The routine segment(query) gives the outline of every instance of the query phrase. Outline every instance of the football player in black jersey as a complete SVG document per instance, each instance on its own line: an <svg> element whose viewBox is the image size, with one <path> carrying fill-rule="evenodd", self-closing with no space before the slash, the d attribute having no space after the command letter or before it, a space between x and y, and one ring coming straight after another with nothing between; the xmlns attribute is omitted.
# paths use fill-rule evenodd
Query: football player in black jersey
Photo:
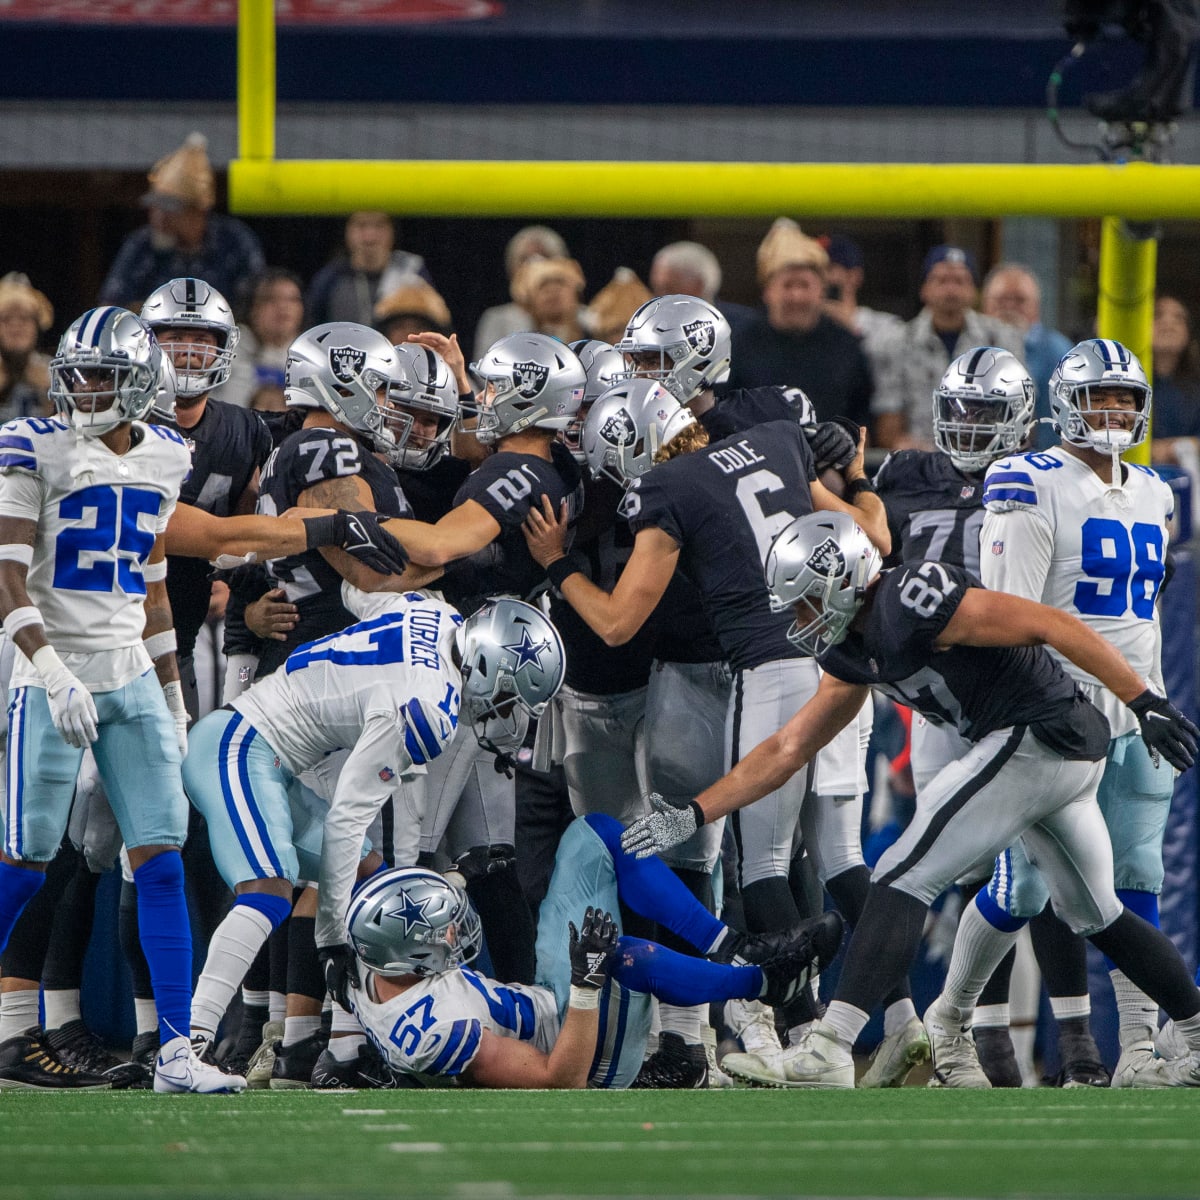
<svg viewBox="0 0 1200 1200"><path fill-rule="evenodd" d="M835 998L821 1021L785 1057L782 1074L764 1079L752 1062L744 1077L778 1086L841 1088L854 1086L853 1043L887 990L908 969L918 949L928 905L962 873L1020 839L1041 868L1060 916L1087 937L1174 1018L1189 1048L1155 1086L1200 1086L1200 993L1169 938L1121 905L1114 888L1111 846L1095 795L1109 741L1108 723L1042 646L1048 645L1100 680L1134 712L1147 745L1181 771L1193 765L1200 730L1162 696L1156 695L1108 642L1069 614L1025 599L985 590L963 569L930 560L881 573L878 552L859 526L843 514L811 514L790 524L773 540L765 572L773 607L796 614L788 636L816 654L825 672L815 696L794 717L686 810L661 806L626 832L623 849L645 855L692 833L697 825L747 806L799 770L855 715L871 685L962 734L971 747L930 783L912 824L876 865L866 907L851 940ZM935 1048L970 1036L968 1023L957 1029L936 1029ZM741 1058L728 1057L725 1069L743 1075Z"/></svg>

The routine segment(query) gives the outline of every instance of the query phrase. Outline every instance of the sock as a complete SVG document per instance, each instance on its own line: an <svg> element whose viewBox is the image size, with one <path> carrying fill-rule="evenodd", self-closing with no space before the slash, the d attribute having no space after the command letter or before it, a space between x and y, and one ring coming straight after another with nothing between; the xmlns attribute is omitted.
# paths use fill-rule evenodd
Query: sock
<svg viewBox="0 0 1200 1200"><path fill-rule="evenodd" d="M1003 912L987 896L986 890L964 909L956 935L950 963L941 998L952 1007L971 1013L993 972L1014 945L1024 921L1005 931L997 927L989 917L990 911ZM1005 924L1016 924L1014 919L1005 917Z"/></svg>
<svg viewBox="0 0 1200 1200"><path fill-rule="evenodd" d="M290 902L279 897L261 894L247 894L239 897L217 928L210 943L203 970L196 986L192 1002L192 1023L197 1032L214 1035L236 991L271 931L290 911Z"/></svg>
<svg viewBox="0 0 1200 1200"><path fill-rule="evenodd" d="M254 990L247 988L243 983L242 992L242 1000L244 1009L268 1010L270 993L265 990Z"/></svg>
<svg viewBox="0 0 1200 1200"><path fill-rule="evenodd" d="M1088 938L1102 953L1108 955L1134 984L1139 987L1177 1022L1200 1014L1200 993L1173 944L1161 931L1126 909L1111 925Z"/></svg>
<svg viewBox="0 0 1200 1200"><path fill-rule="evenodd" d="M286 1016L284 1034L282 1041L285 1047L293 1045L316 1033L321 1027L321 1018L318 1014L310 1016Z"/></svg>
<svg viewBox="0 0 1200 1200"><path fill-rule="evenodd" d="M743 885L741 892L744 917L747 929L753 933L775 931L790 927L798 923L801 919L786 877L772 876Z"/></svg>
<svg viewBox="0 0 1200 1200"><path fill-rule="evenodd" d="M72 850L74 870L55 911L41 978L44 995L52 991L78 990L82 985L83 963L92 934L95 910L95 899L100 877L89 869L83 856Z"/></svg>
<svg viewBox="0 0 1200 1200"><path fill-rule="evenodd" d="M677 1033L689 1045L700 1044L700 1033L705 1005L683 1007L660 1002L659 1008L661 1031Z"/></svg>
<svg viewBox="0 0 1200 1200"><path fill-rule="evenodd" d="M80 998L80 989L44 989L42 994L45 1014L45 1026L47 1030L58 1029L71 1021L81 1019Z"/></svg>
<svg viewBox="0 0 1200 1200"><path fill-rule="evenodd" d="M536 975L535 936L534 922L515 867L510 865L494 873L469 882L466 890L478 913L496 977L507 982L532 984Z"/></svg>
<svg viewBox="0 0 1200 1200"><path fill-rule="evenodd" d="M860 1033L867 1023L869 1017L868 1013L844 1001L833 1000L822 1018L822 1023L832 1030L843 1045L848 1048L852 1048Z"/></svg>
<svg viewBox="0 0 1200 1200"><path fill-rule="evenodd" d="M871 1013L907 974L919 948L928 907L923 901L889 885L872 884L862 915L848 947L836 995L839 1001L864 1013Z"/></svg>
<svg viewBox="0 0 1200 1200"><path fill-rule="evenodd" d="M0 861L0 952L6 947L13 928L23 908L44 884L44 871L26 867L18 867Z"/></svg>
<svg viewBox="0 0 1200 1200"><path fill-rule="evenodd" d="M1086 940L1073 932L1048 907L1030 922L1031 943L1045 983L1047 994L1052 997L1084 997L1088 991Z"/></svg>
<svg viewBox="0 0 1200 1200"><path fill-rule="evenodd" d="M0 1043L19 1036L39 1024L39 991L35 988L7 991L0 995Z"/></svg>
<svg viewBox="0 0 1200 1200"><path fill-rule="evenodd" d="M620 939L618 955L614 959L612 977L628 989L648 993L669 1005L688 1007L717 1000L758 998L764 984L763 973L758 966L733 966L711 962L705 959L683 955L652 942L625 936Z"/></svg>
<svg viewBox="0 0 1200 1200"><path fill-rule="evenodd" d="M977 1029L986 1028L1008 1028L1010 1024L1010 1008L1008 1003L1000 1004L978 1005L975 1009L973 1023L973 1028Z"/></svg>
<svg viewBox="0 0 1200 1200"><path fill-rule="evenodd" d="M1011 978L1016 959L1016 946L1013 946L997 966L978 998L977 1009L1008 1006Z"/></svg>
<svg viewBox="0 0 1200 1200"><path fill-rule="evenodd" d="M322 1002L326 991L324 974L315 945L315 917L298 917L293 914L288 921L287 974L287 992Z"/></svg>
<svg viewBox="0 0 1200 1200"><path fill-rule="evenodd" d="M158 1030L159 1025L156 1002L152 999L134 996L134 1000L136 1031L138 1035L154 1032Z"/></svg>
<svg viewBox="0 0 1200 1200"><path fill-rule="evenodd" d="M1085 994L1080 996L1050 996L1050 1003L1053 1015L1060 1024L1068 1020L1089 1017L1091 1012L1089 996Z"/></svg>
<svg viewBox="0 0 1200 1200"><path fill-rule="evenodd" d="M173 1038L190 1036L192 949L190 923L184 892L183 866L180 853L167 850L149 859L134 871L138 911L139 937L148 965L158 1012L160 1039L164 1045Z"/></svg>
<svg viewBox="0 0 1200 1200"><path fill-rule="evenodd" d="M886 1006L884 1014L884 1036L889 1037L900 1033L911 1019L916 1018L916 1011L911 997L906 997Z"/></svg>
<svg viewBox="0 0 1200 1200"><path fill-rule="evenodd" d="M859 865L842 872L826 881L826 888L835 905L848 924L853 927L861 917L870 885L870 870L864 865Z"/></svg>
<svg viewBox="0 0 1200 1200"><path fill-rule="evenodd" d="M1159 1010L1157 1004L1138 988L1117 968L1110 970L1117 1006L1119 1019L1119 1039L1122 1049L1140 1042L1152 1041L1158 1028Z"/></svg>
<svg viewBox="0 0 1200 1200"><path fill-rule="evenodd" d="M335 1060L341 1062L348 1062L356 1059L360 1048L366 1044L366 1039L362 1032L354 1034L346 1034L331 1037L328 1047L328 1051Z"/></svg>
<svg viewBox="0 0 1200 1200"><path fill-rule="evenodd" d="M624 903L641 915L659 922L681 937L690 945L703 952L711 948L725 931L725 926L704 907L662 860L654 856L637 860L620 849L621 826L615 819L599 814L589 814L585 819L594 831L601 837L612 856L619 892Z"/></svg>
<svg viewBox="0 0 1200 1200"><path fill-rule="evenodd" d="M122 880L118 919L118 931L122 952L130 971L133 997L152 1001L153 991L148 964L140 942L137 891L132 883Z"/></svg>
<svg viewBox="0 0 1200 1200"><path fill-rule="evenodd" d="M272 990L269 994L268 1021L283 1021L286 1016L286 994Z"/></svg>
<svg viewBox="0 0 1200 1200"><path fill-rule="evenodd" d="M1156 928L1160 928L1158 895L1154 893L1118 888L1116 894L1126 908ZM1111 973L1116 969L1116 965L1105 956L1104 966Z"/></svg>

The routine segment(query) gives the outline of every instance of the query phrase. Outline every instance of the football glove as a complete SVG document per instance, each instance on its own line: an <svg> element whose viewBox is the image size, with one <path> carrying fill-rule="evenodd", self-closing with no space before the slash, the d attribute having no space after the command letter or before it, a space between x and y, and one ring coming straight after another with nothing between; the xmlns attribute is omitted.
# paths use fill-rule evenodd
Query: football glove
<svg viewBox="0 0 1200 1200"><path fill-rule="evenodd" d="M694 801L686 807L678 808L654 791L646 796L652 811L634 821L622 834L621 847L624 852L640 859L650 856L686 840L693 835L703 822L698 819L699 809Z"/></svg>
<svg viewBox="0 0 1200 1200"><path fill-rule="evenodd" d="M805 430L818 472L828 469L843 470L857 455L858 425L843 417L831 421L818 423L811 431Z"/></svg>
<svg viewBox="0 0 1200 1200"><path fill-rule="evenodd" d="M351 1011L350 998L350 989L358 987L357 957L352 947L344 943L319 948L319 956L324 972L326 987L332 999L347 1011Z"/></svg>
<svg viewBox="0 0 1200 1200"><path fill-rule="evenodd" d="M581 931L577 930L573 922L569 922L569 954L571 966L571 986L596 990L604 987L608 978L611 962L617 948L618 934L610 912L589 906L586 910Z"/></svg>
<svg viewBox="0 0 1200 1200"><path fill-rule="evenodd" d="M304 518L308 549L324 545L337 546L370 569L381 574L401 574L408 563L408 556L403 547L381 524L389 518L383 514L367 511L352 512L341 510L328 516Z"/></svg>
<svg viewBox="0 0 1200 1200"><path fill-rule="evenodd" d="M1200 730L1188 717L1177 709L1164 697L1148 688L1127 704L1138 720L1142 737L1157 762L1160 755L1178 771L1184 772L1194 764Z"/></svg>
<svg viewBox="0 0 1200 1200"><path fill-rule="evenodd" d="M452 865L449 869L460 874L465 884L497 873L515 865L515 848L513 844L502 843L493 845L483 845L472 847L456 861Z"/></svg>
<svg viewBox="0 0 1200 1200"><path fill-rule="evenodd" d="M54 726L68 744L76 748L85 748L93 743L98 735L98 713L90 692L72 672L68 670L54 650L48 645L38 649L32 657L32 664L45 682L48 704Z"/></svg>

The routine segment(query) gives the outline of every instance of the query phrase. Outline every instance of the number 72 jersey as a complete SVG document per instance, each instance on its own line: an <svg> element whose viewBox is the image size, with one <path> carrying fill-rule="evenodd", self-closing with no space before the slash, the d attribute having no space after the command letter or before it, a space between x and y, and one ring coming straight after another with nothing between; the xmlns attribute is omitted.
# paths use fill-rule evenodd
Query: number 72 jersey
<svg viewBox="0 0 1200 1200"><path fill-rule="evenodd" d="M1159 641L1155 603L1165 572L1168 521L1174 510L1173 492L1151 469L1124 463L1125 480L1121 487L1110 487L1077 457L1057 448L998 461L988 470L983 498L987 513L981 535L981 573L986 586L1036 600L1077 616L1118 648L1137 672L1152 681L1159 681ZM1081 682L1095 684L1095 679L1057 655L1068 673Z"/></svg>

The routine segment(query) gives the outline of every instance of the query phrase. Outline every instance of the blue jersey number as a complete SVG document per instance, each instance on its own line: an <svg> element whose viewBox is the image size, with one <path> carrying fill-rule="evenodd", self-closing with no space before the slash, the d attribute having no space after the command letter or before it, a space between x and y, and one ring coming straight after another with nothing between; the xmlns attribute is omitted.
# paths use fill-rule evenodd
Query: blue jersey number
<svg viewBox="0 0 1200 1200"><path fill-rule="evenodd" d="M94 523L89 527L74 527L63 530L56 540L54 584L56 588L80 591L111 591L117 586L128 595L146 595L146 586L140 570L154 546L156 532L139 528L138 519L142 514L158 516L161 498L157 492L126 487L119 490L107 485L96 485L71 494L60 502L59 515L62 520L82 520L88 508L95 511ZM83 553L94 557L86 566L81 561Z"/></svg>
<svg viewBox="0 0 1200 1200"><path fill-rule="evenodd" d="M412 1054L420 1044L422 1034L434 1025L433 1008L433 997L427 995L407 1010L399 1017L390 1034L390 1039L406 1056Z"/></svg>
<svg viewBox="0 0 1200 1200"><path fill-rule="evenodd" d="M1153 619L1154 604L1165 573L1163 529L1156 525L1140 522L1129 528L1114 519L1090 518L1082 526L1081 565L1083 573L1091 578L1077 582L1074 597L1075 608L1083 615L1119 617L1130 607L1136 617L1145 620Z"/></svg>

